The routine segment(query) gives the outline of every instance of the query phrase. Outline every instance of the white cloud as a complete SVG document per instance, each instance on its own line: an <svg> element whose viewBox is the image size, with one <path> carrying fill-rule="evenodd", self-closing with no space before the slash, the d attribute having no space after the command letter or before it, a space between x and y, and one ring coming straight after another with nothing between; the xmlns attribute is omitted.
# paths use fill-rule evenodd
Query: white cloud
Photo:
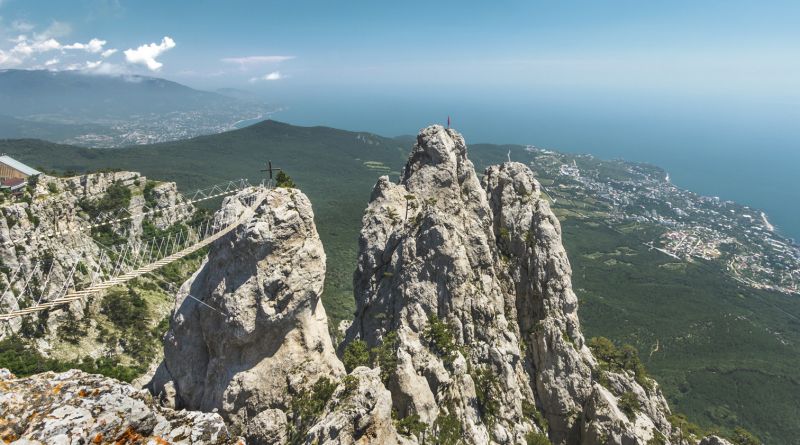
<svg viewBox="0 0 800 445"><path fill-rule="evenodd" d="M129 63L146 65L151 71L155 71L161 68L163 64L155 59L166 51L177 46L172 38L165 36L159 44L153 43L139 46L137 49L129 49L124 51L126 59Z"/></svg>
<svg viewBox="0 0 800 445"><path fill-rule="evenodd" d="M17 44L11 50L12 54L14 54L25 57L32 55L32 54L46 52L61 49L61 44L56 40L52 38L42 40L30 41L23 35L16 37Z"/></svg>
<svg viewBox="0 0 800 445"><path fill-rule="evenodd" d="M102 52L101 55L104 58L106 58L112 55L118 51L119 50L115 49L111 48L113 49L109 49Z"/></svg>
<svg viewBox="0 0 800 445"><path fill-rule="evenodd" d="M252 83L260 81L274 81L283 79L286 77L278 71L273 72L269 73L262 76L250 78L250 82Z"/></svg>
<svg viewBox="0 0 800 445"><path fill-rule="evenodd" d="M87 43L81 43L77 42L70 45L63 46L64 49L71 49L84 50L90 53L95 54L102 52L103 48L107 41L94 38Z"/></svg>
<svg viewBox="0 0 800 445"><path fill-rule="evenodd" d="M57 58L52 58L54 59L47 60L44 64L46 67L55 65L59 63L59 59Z"/></svg>
<svg viewBox="0 0 800 445"><path fill-rule="evenodd" d="M274 55L270 56L257 56L235 57L221 59L222 62L238 64L243 68L246 66L269 63L278 63L289 60L294 59L294 56L287 56Z"/></svg>

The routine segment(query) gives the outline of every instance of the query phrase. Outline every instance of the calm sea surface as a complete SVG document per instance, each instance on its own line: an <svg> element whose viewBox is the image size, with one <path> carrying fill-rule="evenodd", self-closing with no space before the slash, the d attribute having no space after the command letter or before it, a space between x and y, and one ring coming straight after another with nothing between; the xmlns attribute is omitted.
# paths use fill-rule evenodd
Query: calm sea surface
<svg viewBox="0 0 800 445"><path fill-rule="evenodd" d="M667 170L674 184L698 193L733 200L765 211L771 222L785 235L800 241L800 105L755 99L734 101L712 98L648 97L644 94L552 92L471 95L466 92L368 93L355 92L336 94L309 94L303 98L287 97L281 104L287 109L271 116L275 119L298 125L323 125L350 130L367 131L388 136L411 134L431 123L444 123L450 114L454 128L464 133L468 143L484 142L529 144L561 151L592 154L602 158L619 158L652 163Z"/></svg>

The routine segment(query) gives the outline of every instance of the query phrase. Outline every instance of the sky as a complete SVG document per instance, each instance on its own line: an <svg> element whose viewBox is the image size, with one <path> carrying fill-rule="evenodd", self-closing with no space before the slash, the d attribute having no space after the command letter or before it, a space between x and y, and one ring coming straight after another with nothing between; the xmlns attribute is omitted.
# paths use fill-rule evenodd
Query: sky
<svg viewBox="0 0 800 445"><path fill-rule="evenodd" d="M678 186L766 209L780 228L800 240L800 207L786 204L800 201L797 173L800 157L800 1L680 0L662 1L592 0L404 1L346 0L335 1L81 0L68 1L0 0L0 68L80 70L90 74L137 74L161 77L201 89L236 88L279 108L276 119L299 125L324 125L351 130L365 130L388 136L411 134L432 122L445 122L448 115L469 142L520 143L560 150L653 163L667 169Z"/></svg>
<svg viewBox="0 0 800 445"><path fill-rule="evenodd" d="M800 91L800 1L685 1L655 2L629 1L410 1L396 2L356 1L166 1L80 0L74 1L0 0L0 68L82 69L88 72L150 74L202 88L235 87L266 90L281 95L316 87L420 89L439 88L522 91L549 88L652 90L754 97L797 101Z"/></svg>

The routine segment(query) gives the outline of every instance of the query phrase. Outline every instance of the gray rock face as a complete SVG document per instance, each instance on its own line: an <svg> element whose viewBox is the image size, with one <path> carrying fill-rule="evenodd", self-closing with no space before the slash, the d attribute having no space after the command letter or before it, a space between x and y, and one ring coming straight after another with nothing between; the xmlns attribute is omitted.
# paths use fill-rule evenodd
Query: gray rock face
<svg viewBox="0 0 800 445"><path fill-rule="evenodd" d="M308 431L305 442L314 444L347 445L361 444L394 445L408 445L417 443L416 438L401 436L394 427L391 412L392 406L391 395L381 382L379 369L369 369L364 366L355 369L337 388L320 417L320 421Z"/></svg>
<svg viewBox="0 0 800 445"><path fill-rule="evenodd" d="M386 176L379 179L363 220L358 265L354 280L358 314L348 331L347 342L361 338L374 348L386 339L390 332L395 332L399 340L396 348L397 366L390 370L389 386L399 417L416 414L429 425L436 425L436 419L456 419L463 429L463 437L474 443L522 443L526 433L537 430L532 420L524 412L535 403L520 344L513 295L502 264L498 259L492 214L484 191L471 163L466 156L466 146L462 137L454 131L434 125L421 131L399 184L391 184ZM451 346L446 338L437 340L433 329L437 328L455 341Z"/></svg>
<svg viewBox="0 0 800 445"><path fill-rule="evenodd" d="M20 294L27 281L20 277L35 269L35 264L46 263L45 268L40 268L31 281L41 283L35 294L45 301L65 285L70 287L79 282L91 281L90 272L96 270L101 250L91 236L89 226L97 222L84 212L80 201L95 202L101 199L112 184L118 183L130 189L132 194L129 204L116 217L131 216L130 220L111 225L115 232L130 239L140 236L144 218L143 207L146 203L154 211L146 217L157 227L163 229L190 216L194 211L194 206L185 203L174 183L157 183L149 193L149 203L143 194L147 183L146 178L134 172L112 172L91 174L68 178L57 178L41 175L33 192L31 202L17 202L3 205L0 220L0 264L6 268L5 273L0 273L0 281L5 289L9 281L15 279L13 289ZM49 312L47 322L49 331L54 332L63 319L83 317L83 302L77 301L68 306L57 308ZM9 290L0 296L0 308L11 310L19 309L20 303ZM0 338L18 332L21 326L21 318L0 325ZM71 267L79 262L83 265L70 275ZM48 274L49 264L53 265L52 272ZM47 346L46 338L40 345ZM14 275L17 270L21 270L20 275ZM47 353L46 347L41 351Z"/></svg>
<svg viewBox="0 0 800 445"><path fill-rule="evenodd" d="M549 424L551 436L555 442L577 440L579 419L575 414L580 412L592 389L592 373L595 363L584 341L577 315L577 298L572 290L570 265L561 241L560 224L547 203L540 195L540 187L529 168L522 163L508 163L488 168L484 180L485 187L494 218L494 227L499 251L509 266L508 272L514 287L515 305L517 309L519 329L523 339L530 349L527 358L530 367L533 371L531 384L535 387L540 406Z"/></svg>
<svg viewBox="0 0 800 445"><path fill-rule="evenodd" d="M363 220L358 267L354 278L358 314L347 332L346 345L360 338L373 347L381 344L392 331L397 334L396 361L388 384L394 406L400 416L415 414L439 432L437 419L455 417L462 426L463 439L471 443L524 443L526 434L546 427L550 439L557 444L644 443L656 436L670 438L669 410L656 384L646 390L627 374L601 371L584 340L577 315L577 299L571 287L571 269L561 241L560 224L540 194L540 186L527 166L512 162L489 168L481 185L467 156L463 138L454 131L434 125L421 131L399 184L392 184L385 176L378 181ZM640 407L632 420L618 407L620 396L627 391L635 395ZM454 345L443 352L433 328L452 332ZM547 420L547 425L535 426L536 410ZM601 374L612 390L596 383Z"/></svg>
<svg viewBox="0 0 800 445"><path fill-rule="evenodd" d="M243 439L231 435L221 417L217 414L174 410L160 407L148 393L112 379L73 370L58 374L50 372L19 379L6 375L0 376L0 435L4 441L21 444L124 443L164 443L193 445L230 444L244 445Z"/></svg>
<svg viewBox="0 0 800 445"><path fill-rule="evenodd" d="M169 387L174 388L175 406L184 408L218 412L255 443L280 443L286 428L286 414L293 396L325 376L334 381L344 374L343 366L335 354L328 331L326 315L320 300L325 274L325 255L314 224L311 206L306 196L297 190L277 189L266 191L264 200L251 220L213 245L205 263L180 289L168 332L164 339L165 361L151 387L156 394L169 400ZM227 199L217 217L224 224L239 214L243 205L236 196Z"/></svg>

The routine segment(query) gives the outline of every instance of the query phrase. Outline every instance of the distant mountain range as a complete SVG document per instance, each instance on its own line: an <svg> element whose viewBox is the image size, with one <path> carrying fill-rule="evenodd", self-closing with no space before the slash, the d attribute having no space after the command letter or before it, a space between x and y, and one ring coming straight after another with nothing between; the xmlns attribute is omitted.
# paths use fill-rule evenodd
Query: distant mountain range
<svg viewBox="0 0 800 445"><path fill-rule="evenodd" d="M237 91L235 96L197 90L178 83L159 78L134 75L109 76L88 74L76 71L17 70L0 70L0 116L0 138L32 137L93 147L114 147L179 139L229 130L237 121L267 116L271 110L269 106L252 100L246 100L247 92Z"/></svg>

